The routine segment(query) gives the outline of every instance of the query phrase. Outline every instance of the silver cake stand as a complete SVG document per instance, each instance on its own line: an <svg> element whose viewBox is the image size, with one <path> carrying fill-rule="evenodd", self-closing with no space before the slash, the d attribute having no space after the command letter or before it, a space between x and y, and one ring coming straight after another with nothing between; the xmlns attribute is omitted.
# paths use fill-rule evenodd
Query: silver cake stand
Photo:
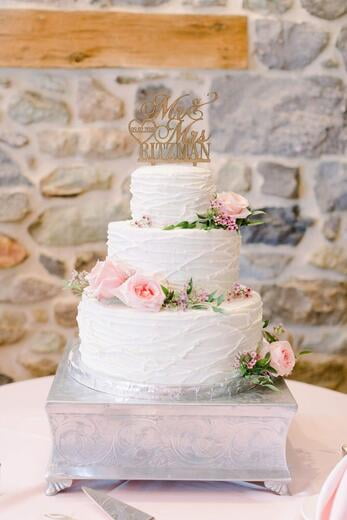
<svg viewBox="0 0 347 520"><path fill-rule="evenodd" d="M69 487L74 479L140 480L180 480L253 481L264 483L265 487L279 494L287 494L290 477L286 459L286 444L289 425L297 410L297 405L285 383L281 382L278 393L265 389L252 389L242 393L234 393L243 389L234 379L228 388L224 385L207 385L198 389L191 387L172 387L166 392L157 394L158 387L131 385L110 379L85 369L79 357L78 349L71 347L67 352L59 367L48 396L46 408L52 433L53 442L51 459L47 474L47 495L53 495Z"/></svg>

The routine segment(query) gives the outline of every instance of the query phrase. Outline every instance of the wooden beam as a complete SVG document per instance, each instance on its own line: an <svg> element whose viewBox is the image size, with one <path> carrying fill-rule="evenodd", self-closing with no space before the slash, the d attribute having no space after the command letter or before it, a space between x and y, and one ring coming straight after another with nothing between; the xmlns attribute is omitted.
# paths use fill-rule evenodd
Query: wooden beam
<svg viewBox="0 0 347 520"><path fill-rule="evenodd" d="M248 61L248 49L247 18L243 16L211 15L145 14L130 12L68 11L9 9L0 9L0 67L79 68L104 67L206 68L213 69L246 68Z"/></svg>

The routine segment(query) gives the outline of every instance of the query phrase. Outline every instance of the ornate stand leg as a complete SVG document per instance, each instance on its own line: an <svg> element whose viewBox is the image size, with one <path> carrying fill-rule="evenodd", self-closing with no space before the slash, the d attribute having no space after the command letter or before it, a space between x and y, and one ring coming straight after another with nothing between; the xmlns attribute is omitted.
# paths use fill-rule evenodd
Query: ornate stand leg
<svg viewBox="0 0 347 520"><path fill-rule="evenodd" d="M274 481L268 480L270 481L264 481L264 487L269 490L279 495L289 495L290 493L289 494L288 482L286 481Z"/></svg>
<svg viewBox="0 0 347 520"><path fill-rule="evenodd" d="M61 491L68 488L72 485L72 480L68 479L56 479L47 477L47 485L46 492L45 492L47 496L53 496L60 492Z"/></svg>

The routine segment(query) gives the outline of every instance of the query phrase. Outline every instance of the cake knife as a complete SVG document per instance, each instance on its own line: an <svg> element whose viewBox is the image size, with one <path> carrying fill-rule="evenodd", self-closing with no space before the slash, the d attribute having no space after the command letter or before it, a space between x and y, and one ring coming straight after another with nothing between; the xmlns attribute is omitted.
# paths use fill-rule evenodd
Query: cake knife
<svg viewBox="0 0 347 520"><path fill-rule="evenodd" d="M95 490L90 488L82 487L83 492L104 512L113 520L154 520L153 516L114 498L104 492Z"/></svg>

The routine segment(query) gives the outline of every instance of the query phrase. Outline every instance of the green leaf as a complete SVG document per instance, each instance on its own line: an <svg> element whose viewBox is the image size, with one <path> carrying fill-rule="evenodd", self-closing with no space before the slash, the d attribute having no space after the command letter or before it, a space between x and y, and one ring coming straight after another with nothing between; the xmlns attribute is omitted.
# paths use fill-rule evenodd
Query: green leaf
<svg viewBox="0 0 347 520"><path fill-rule="evenodd" d="M190 295L192 291L193 286L193 282L191 277L190 279L187 287L187 294Z"/></svg>
<svg viewBox="0 0 347 520"><path fill-rule="evenodd" d="M216 299L216 303L218 307L219 306L224 302L225 298L226 297L222 294Z"/></svg>
<svg viewBox="0 0 347 520"><path fill-rule="evenodd" d="M263 335L265 338L269 343L273 343L273 342L277 341L277 338L267 331L265 329L263 332Z"/></svg>
<svg viewBox="0 0 347 520"><path fill-rule="evenodd" d="M212 306L212 310L217 313L223 313L223 315L225 311L221 308L216 306Z"/></svg>
<svg viewBox="0 0 347 520"><path fill-rule="evenodd" d="M268 362L269 361L264 358L259 360L258 360L256 364L257 368L259 368L264 369L266 366Z"/></svg>
<svg viewBox="0 0 347 520"><path fill-rule="evenodd" d="M209 294L207 302L208 301L210 303L214 301L215 300L215 296L217 291L213 291L213 292Z"/></svg>
<svg viewBox="0 0 347 520"><path fill-rule="evenodd" d="M182 221L174 225L170 225L163 228L165 230L172 230L177 228L186 229L191 229L196 227L197 223L197 221L190 222L186 221Z"/></svg>
<svg viewBox="0 0 347 520"><path fill-rule="evenodd" d="M264 355L264 360L268 362L269 361L270 361L271 356L270 352L267 352L265 356Z"/></svg>
<svg viewBox="0 0 347 520"><path fill-rule="evenodd" d="M207 309L207 306L203 304L194 304L190 307L193 309L199 310L202 309Z"/></svg>
<svg viewBox="0 0 347 520"><path fill-rule="evenodd" d="M267 327L269 324L269 320L264 320L263 323L263 329Z"/></svg>
<svg viewBox="0 0 347 520"><path fill-rule="evenodd" d="M304 355L306 355L312 353L312 350L306 349L308 350L303 350L298 353L297 356L298 357Z"/></svg>
<svg viewBox="0 0 347 520"><path fill-rule="evenodd" d="M162 285L161 284L161 288L163 292L166 297L169 295L169 289Z"/></svg>
<svg viewBox="0 0 347 520"><path fill-rule="evenodd" d="M167 305L173 302L173 301L175 294L174 290L169 290L166 286L164 290L164 286L161 286L163 290L165 296L164 305ZM167 292L164 291L166 290Z"/></svg>
<svg viewBox="0 0 347 520"><path fill-rule="evenodd" d="M266 384L261 384L261 386L269 389L273 391L279 391L279 389L274 385L270 383L264 383Z"/></svg>
<svg viewBox="0 0 347 520"><path fill-rule="evenodd" d="M249 226L256 226L264 224L264 221L259 220L256 220L252 221L243 221L238 225Z"/></svg>

